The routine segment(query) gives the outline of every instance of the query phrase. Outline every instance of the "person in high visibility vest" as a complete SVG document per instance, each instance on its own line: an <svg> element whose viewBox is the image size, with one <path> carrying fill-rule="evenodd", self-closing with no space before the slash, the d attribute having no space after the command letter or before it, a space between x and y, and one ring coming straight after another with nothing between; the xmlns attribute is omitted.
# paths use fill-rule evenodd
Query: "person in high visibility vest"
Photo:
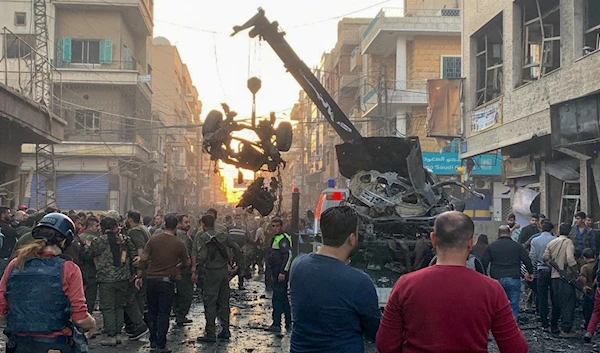
<svg viewBox="0 0 600 353"><path fill-rule="evenodd" d="M291 312L288 294L288 289L289 271L292 260L292 237L283 231L283 221L278 218L272 220L271 225L272 231L275 235L271 244L271 248L268 257L269 268L272 274L274 283L273 288L272 304L273 308L273 322L268 331L277 332L281 332L281 319L282 313L285 318L285 327L287 331L291 331Z"/></svg>

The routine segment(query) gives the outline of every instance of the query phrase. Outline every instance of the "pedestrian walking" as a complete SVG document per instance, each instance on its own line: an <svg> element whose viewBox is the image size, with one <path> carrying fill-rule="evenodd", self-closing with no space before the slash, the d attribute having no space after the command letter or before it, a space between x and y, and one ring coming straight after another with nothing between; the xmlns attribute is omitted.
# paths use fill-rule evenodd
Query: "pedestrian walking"
<svg viewBox="0 0 600 353"><path fill-rule="evenodd" d="M503 225L499 227L497 240L486 247L482 260L483 267L486 268L490 265L490 277L497 280L503 288L509 300L515 320L518 320L519 301L521 294L521 264L524 264L528 273L525 277L528 281L532 281L534 277L530 274L534 271L532 265L529 255L523 246L513 241L510 237L511 234L508 226Z"/></svg>
<svg viewBox="0 0 600 353"><path fill-rule="evenodd" d="M576 296L575 289L568 283L561 278L560 274L556 269L552 268L551 278L552 286L552 311L550 324L552 333L559 333L561 337L566 338L574 337L573 327L576 302ZM566 223L562 223L559 228L560 235L548 244L544 253L543 258L546 262L554 261L560 269L569 270L574 277L578 277L577 262L574 257L575 249L574 242L568 237L572 227Z"/></svg>
<svg viewBox="0 0 600 353"><path fill-rule="evenodd" d="M359 247L356 211L344 205L327 209L321 216L320 222L323 244L316 253L300 254L291 265L290 276L290 293L293 324L291 342L291 352L331 352L360 353L364 352L364 340L374 341L381 317L376 290L370 277L363 272L347 265L349 260Z"/></svg>
<svg viewBox="0 0 600 353"><path fill-rule="evenodd" d="M146 245L140 259L135 281L136 288L141 289L145 280L147 284L148 325L150 330L150 344L152 349L156 349L160 353L170 353L171 351L166 345L166 337L169 327L169 318L173 302L175 287L174 283L180 278L180 270L190 266L190 260L185 243L175 235L178 222L176 214L171 213L164 216L164 232L153 235ZM141 276L149 263L145 279Z"/></svg>
<svg viewBox="0 0 600 353"><path fill-rule="evenodd" d="M210 343L217 341L215 321L218 315L222 329L218 336L219 339L228 340L230 336L229 324L230 308L229 304L230 294L230 274L234 272L243 255L237 243L226 233L215 230L215 221L213 215L207 214L201 220L203 232L196 235L192 250L192 281L198 281L198 272L204 270L204 282L203 299L206 323L204 336L198 337L196 341ZM233 261L229 260L229 251L233 253Z"/></svg>
<svg viewBox="0 0 600 353"><path fill-rule="evenodd" d="M25 246L17 252L17 257L10 262L0 283L0 323L6 324L5 332L9 338L7 347L17 353L48 352L73 353L80 352L80 346L86 342L76 329L87 330L87 336L93 335L96 325L94 318L88 313L84 295L81 271L76 264L60 256L74 239L75 226L69 218L61 214L52 213L45 216L32 231L34 242Z"/></svg>
<svg viewBox="0 0 600 353"><path fill-rule="evenodd" d="M272 241L268 258L269 268L273 278L273 293L272 297L273 317L273 322L269 329L272 332L281 332L281 317L283 314L285 321L285 327L289 332L292 322L291 311L288 294L288 275L292 260L292 237L283 231L283 221L278 218L272 220L271 225L272 230L275 235Z"/></svg>
<svg viewBox="0 0 600 353"><path fill-rule="evenodd" d="M465 260L473 247L474 224L470 217L460 212L452 211L439 215L435 222L434 230L431 234L431 242L437 252L437 264L402 276L395 284L386 305L376 339L377 350L381 353L394 353L481 352L488 352L488 333L491 329L501 353L524 353L528 351L527 343L512 314L510 304L500 283L465 267Z"/></svg>

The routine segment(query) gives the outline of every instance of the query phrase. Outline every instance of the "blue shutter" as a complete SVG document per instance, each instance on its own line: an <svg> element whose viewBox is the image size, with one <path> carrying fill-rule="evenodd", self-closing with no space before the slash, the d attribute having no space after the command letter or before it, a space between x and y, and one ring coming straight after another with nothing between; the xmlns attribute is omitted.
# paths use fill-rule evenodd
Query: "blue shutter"
<svg viewBox="0 0 600 353"><path fill-rule="evenodd" d="M100 43L100 49L99 60L100 64L108 64L112 63L112 40L101 40Z"/></svg>
<svg viewBox="0 0 600 353"><path fill-rule="evenodd" d="M62 38L61 39L61 53L62 53L61 57L61 61L67 63L71 62L72 54L72 39L68 37L64 37Z"/></svg>
<svg viewBox="0 0 600 353"><path fill-rule="evenodd" d="M71 174L69 175L61 175L57 176L57 189L56 193L57 203L57 207L61 209L70 209L90 211L102 211L108 209L108 182L109 178L108 174Z"/></svg>

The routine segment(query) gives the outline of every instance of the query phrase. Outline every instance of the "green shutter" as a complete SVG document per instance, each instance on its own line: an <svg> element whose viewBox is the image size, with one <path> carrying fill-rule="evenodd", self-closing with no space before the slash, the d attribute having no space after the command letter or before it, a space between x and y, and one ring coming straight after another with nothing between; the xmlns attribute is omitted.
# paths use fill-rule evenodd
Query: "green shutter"
<svg viewBox="0 0 600 353"><path fill-rule="evenodd" d="M68 63L71 62L72 54L72 39L68 37L64 37L62 38L61 39L61 51L62 53L61 58L62 62Z"/></svg>
<svg viewBox="0 0 600 353"><path fill-rule="evenodd" d="M100 64L108 64L112 63L112 40L101 40L100 43L100 49L99 60Z"/></svg>

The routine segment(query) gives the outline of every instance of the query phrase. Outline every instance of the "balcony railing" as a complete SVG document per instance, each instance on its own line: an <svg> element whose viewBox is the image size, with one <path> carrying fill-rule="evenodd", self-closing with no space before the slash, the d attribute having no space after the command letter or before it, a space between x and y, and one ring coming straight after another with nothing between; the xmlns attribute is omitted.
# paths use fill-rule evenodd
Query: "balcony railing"
<svg viewBox="0 0 600 353"><path fill-rule="evenodd" d="M452 9L448 8L438 9L413 9L393 8L382 8L381 10L368 26L362 36L363 40L368 37L369 34L382 18L414 17L460 17L460 9Z"/></svg>
<svg viewBox="0 0 600 353"><path fill-rule="evenodd" d="M425 99L427 95L426 88L427 90L427 80L391 80L374 87L364 95L362 99L363 103L377 103L377 95L381 87L385 86L388 91L388 101L393 102L399 99L402 100L402 93L419 95L424 95Z"/></svg>
<svg viewBox="0 0 600 353"><path fill-rule="evenodd" d="M82 70L109 70L136 71L141 74L145 73L144 72L143 68L140 64L133 60L127 61L113 61L110 63L80 63L68 62L57 60L55 64L57 68L81 69Z"/></svg>

